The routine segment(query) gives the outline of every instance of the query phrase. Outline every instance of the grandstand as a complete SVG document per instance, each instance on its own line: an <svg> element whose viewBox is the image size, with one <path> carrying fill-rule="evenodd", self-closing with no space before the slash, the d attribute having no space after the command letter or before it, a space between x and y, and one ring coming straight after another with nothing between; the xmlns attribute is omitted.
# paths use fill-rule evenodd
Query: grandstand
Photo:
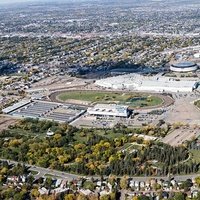
<svg viewBox="0 0 200 200"><path fill-rule="evenodd" d="M128 109L128 106L119 105L113 104L98 104L93 107L89 108L88 108L87 112L91 115L100 116L108 116L121 117L125 117L125 118L129 116L130 112Z"/></svg>

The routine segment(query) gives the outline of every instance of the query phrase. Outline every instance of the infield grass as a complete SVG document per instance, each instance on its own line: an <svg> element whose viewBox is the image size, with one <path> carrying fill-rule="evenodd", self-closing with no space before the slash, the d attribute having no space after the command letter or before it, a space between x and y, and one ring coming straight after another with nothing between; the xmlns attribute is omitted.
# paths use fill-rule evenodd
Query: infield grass
<svg viewBox="0 0 200 200"><path fill-rule="evenodd" d="M156 106L162 104L163 100L160 97L147 94L130 93L110 92L87 91L67 91L69 92L64 92L58 95L57 98L62 101L73 100L102 103L115 103L127 105L131 107L143 107Z"/></svg>

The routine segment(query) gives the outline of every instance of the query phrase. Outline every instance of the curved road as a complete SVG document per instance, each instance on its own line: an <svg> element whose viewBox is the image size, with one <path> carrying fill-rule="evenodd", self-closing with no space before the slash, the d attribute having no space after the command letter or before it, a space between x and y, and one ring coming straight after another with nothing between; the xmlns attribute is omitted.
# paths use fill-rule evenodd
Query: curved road
<svg viewBox="0 0 200 200"><path fill-rule="evenodd" d="M53 176L58 176L64 179L72 180L80 177L82 177L74 174L70 174L65 172L57 171L59 170L54 170L47 168L39 167L34 165L30 165L25 163L18 162L4 159L0 159L2 161L6 161L10 164L15 164L15 165L19 163L21 164L25 164L31 171L35 171L39 173L33 176L36 178L42 177L46 174L49 174Z"/></svg>
<svg viewBox="0 0 200 200"><path fill-rule="evenodd" d="M40 167L33 165L31 165L24 163L26 166L30 168L30 170L39 172L37 173L39 174L34 175L35 178L43 177L46 174L50 174L50 175L59 177L66 180L70 180L77 179L82 177L84 176L72 174L56 170L54 170L47 168ZM181 175L173 176L175 180L179 181L183 181L187 179L192 179L198 176L200 176L200 174L191 174L189 175ZM132 178L136 181L143 181L143 182L148 180L152 178L159 179L167 180L170 178L166 176L165 177L161 176L153 177L146 176L144 177L130 177ZM2 161L6 161L10 164L19 164L17 163L24 164L19 162L4 159L0 159ZM88 178L100 178L100 176L85 176Z"/></svg>

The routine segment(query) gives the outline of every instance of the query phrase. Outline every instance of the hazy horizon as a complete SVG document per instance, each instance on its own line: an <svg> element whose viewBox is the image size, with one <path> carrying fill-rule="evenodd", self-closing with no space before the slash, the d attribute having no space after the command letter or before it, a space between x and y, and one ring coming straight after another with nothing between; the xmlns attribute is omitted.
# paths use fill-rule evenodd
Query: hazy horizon
<svg viewBox="0 0 200 200"><path fill-rule="evenodd" d="M19 3L34 2L41 2L39 3L51 1L52 2L53 1L58 2L55 0L41 0L43 1L39 0L0 0L0 4L6 4ZM58 0L60 1L64 1L62 2L67 1L65 2L74 1L80 1L78 0Z"/></svg>

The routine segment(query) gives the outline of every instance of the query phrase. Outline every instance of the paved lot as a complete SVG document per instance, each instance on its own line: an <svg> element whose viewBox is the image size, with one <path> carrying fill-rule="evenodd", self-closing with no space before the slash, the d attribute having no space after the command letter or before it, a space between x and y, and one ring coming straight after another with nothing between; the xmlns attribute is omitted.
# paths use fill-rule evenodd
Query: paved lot
<svg viewBox="0 0 200 200"><path fill-rule="evenodd" d="M168 135L164 138L161 141L165 143L169 144L173 146L177 146L181 144L185 141L189 140L194 137L196 137L200 135L200 127L192 128L194 127L182 127L180 128L175 130Z"/></svg>
<svg viewBox="0 0 200 200"><path fill-rule="evenodd" d="M200 126L200 110L199 110L194 106L193 102L199 98L200 98L200 96L193 95L192 93L190 94L184 94L174 95L175 101L174 105L173 105L168 108L168 112L166 113L165 120L170 123L179 122L191 124L199 124Z"/></svg>
<svg viewBox="0 0 200 200"><path fill-rule="evenodd" d="M150 115L142 113L137 115L132 118L128 118L112 117L101 117L91 116L87 113L82 116L69 124L81 128L79 127L91 128L89 127L104 128L111 128L115 126L116 124L121 123L127 126L131 127L131 126L135 127L142 126L142 124L147 123L152 124L156 124L160 121L159 120L164 118L164 115Z"/></svg>
<svg viewBox="0 0 200 200"><path fill-rule="evenodd" d="M98 118L94 116L90 116L86 114L84 115L72 122L70 124L77 127L82 128L80 127L89 128L93 127L100 128L111 128L115 125L120 121L120 118L108 118L96 119Z"/></svg>

